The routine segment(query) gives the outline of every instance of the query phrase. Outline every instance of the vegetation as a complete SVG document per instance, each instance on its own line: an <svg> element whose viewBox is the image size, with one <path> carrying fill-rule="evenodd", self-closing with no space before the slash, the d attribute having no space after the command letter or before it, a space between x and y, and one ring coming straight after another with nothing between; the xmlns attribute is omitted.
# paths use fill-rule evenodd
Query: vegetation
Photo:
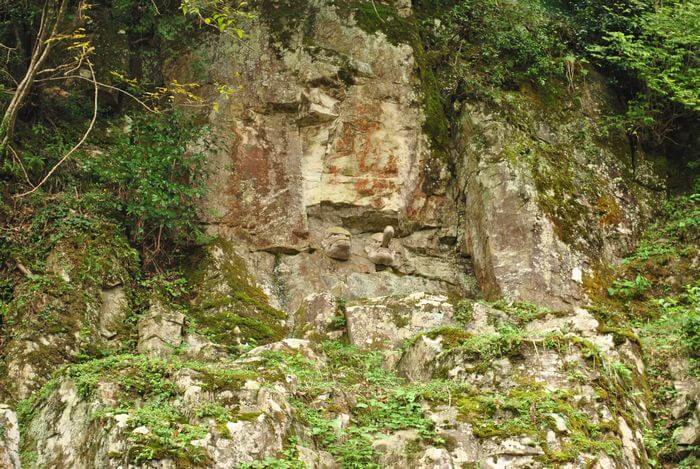
<svg viewBox="0 0 700 469"><path fill-rule="evenodd" d="M700 374L698 355L698 316L700 312L698 270L695 261L700 251L699 210L700 197L694 192L690 195L678 197L666 203L663 214L647 231L636 250L629 255L613 275L610 287L604 292L597 292L597 299L591 309L595 311L604 329L619 335L624 339L632 337L641 345L647 367L655 426L646 436L646 444L659 464L678 464L682 467L690 467L697 462L691 448L678 447L675 433L689 417L686 412L674 417L671 408L678 397L673 383L679 380L696 379ZM628 373L623 370L617 370L624 376Z"/></svg>
<svg viewBox="0 0 700 469"><path fill-rule="evenodd" d="M409 18L399 17L392 2L357 1L340 7L352 11L360 26L369 31L383 30L391 41L409 43L414 49L427 118L425 131L431 138L435 151L444 152L449 145L455 111L460 103L478 98L500 104L508 97L503 92L534 85L544 95L557 96L573 95L595 65L606 69L615 78L612 82L624 99L624 109L611 110L604 127L609 131L623 131L638 145L667 152L670 148L680 149L676 157L680 161L692 161L692 143L687 136L696 130L698 119L698 26L700 19L697 1L681 0L661 5L650 0L620 0L612 3L595 0L567 0L552 2L533 0L513 2L438 0L417 0L413 2L414 14Z"/></svg>
<svg viewBox="0 0 700 469"><path fill-rule="evenodd" d="M404 429L416 430L419 441L435 441L435 435L432 422L426 417L420 404L420 397L425 393L439 391L440 385L436 383L415 385L410 385L393 373L387 373L382 367L382 357L380 352L364 352L338 342L325 342L322 349L328 358L327 368L320 368L312 361L301 356L273 353L266 355L267 367L279 369L282 373L297 376L300 388L297 393L304 398L297 398L293 403L299 414L300 419L310 427L311 434L317 444L331 453L346 467L356 468L365 467L377 467L374 457L375 453L371 443L378 435ZM335 413L332 408L319 408L315 403L318 397L338 389L357 398L356 403L348 410L352 412L352 419L347 427L338 429Z"/></svg>
<svg viewBox="0 0 700 469"><path fill-rule="evenodd" d="M622 87L628 87L631 91L626 112L615 121L635 136L642 137L644 131L651 131L657 139L666 138L679 119L691 117L696 119L700 106L700 57L697 44L700 33L700 4L693 0L676 0L662 4L645 0L619 0L612 3L595 0L567 0L567 4L572 11L580 42L592 57L611 69L616 73Z"/></svg>
<svg viewBox="0 0 700 469"><path fill-rule="evenodd" d="M127 227L131 241L151 257L160 254L165 246L174 247L191 245L202 239L197 217L197 204L204 193L203 179L204 149L191 147L205 130L195 127L176 112L161 114L158 118L145 114L138 114L126 121L126 133L113 128L111 141L101 142L98 150L86 154L81 161L84 170L101 188L114 194L114 209L119 213L123 225Z"/></svg>

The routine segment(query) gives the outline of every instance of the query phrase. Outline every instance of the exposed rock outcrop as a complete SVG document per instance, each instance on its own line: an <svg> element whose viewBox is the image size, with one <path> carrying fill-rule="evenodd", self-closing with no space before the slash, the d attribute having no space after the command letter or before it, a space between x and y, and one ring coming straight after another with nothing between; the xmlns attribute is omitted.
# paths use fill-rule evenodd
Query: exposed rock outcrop
<svg viewBox="0 0 700 469"><path fill-rule="evenodd" d="M139 319L138 328L139 340L137 346L137 351L142 354L158 357L164 357L172 354L183 342L183 333L184 315L180 312L171 310L164 305L161 301L154 299L148 312Z"/></svg>
<svg viewBox="0 0 700 469"><path fill-rule="evenodd" d="M349 340L352 344L362 348L389 349L398 347L403 341L415 336L420 332L453 324L453 307L446 296L430 295L422 292L418 292L406 297L394 298L389 297L369 298L357 304L350 304L346 309L346 314Z"/></svg>
<svg viewBox="0 0 700 469"><path fill-rule="evenodd" d="M78 354L100 348L113 351L120 350L120 342L107 340L120 334L124 340L134 330L126 319L130 312L125 292L137 255L121 235L108 226L86 237L68 237L57 243L47 259L48 271L46 276L33 279L17 287L5 321L3 352L6 371L0 391L0 395L8 394L5 398L14 401L24 399L44 384L55 370L64 364L74 362Z"/></svg>
<svg viewBox="0 0 700 469"><path fill-rule="evenodd" d="M0 404L0 466L9 469L20 469L21 465L20 462L19 451L20 435L18 422L16 414L7 406Z"/></svg>
<svg viewBox="0 0 700 469"><path fill-rule="evenodd" d="M643 228L643 220L648 216L653 195L633 182L628 169L618 155L620 142L599 143L593 130L596 116L600 116L610 97L594 76L594 81L584 90L594 101L569 110L557 110L554 116L550 115L551 110L539 103L537 96L519 95L512 106L486 109L483 104L465 105L462 112L460 146L462 152L458 174L466 207L466 249L472 256L479 285L488 294L494 297L502 295L512 300L528 301L557 308L571 308L584 302L583 277L593 275L601 263L614 262L633 245ZM555 139L542 137L543 129ZM582 125L588 132L577 132ZM516 123L525 121L529 128Z"/></svg>
<svg viewBox="0 0 700 469"><path fill-rule="evenodd" d="M223 37L219 43L204 45L196 53L207 62L207 82L227 84L238 91L234 100L219 99L217 110L209 115L212 128L220 136L218 149L210 155L210 194L202 211L214 233L250 249L239 253L260 285L271 294L274 303L290 312L299 309L301 297L331 290L348 299L371 296L406 295L416 291L441 293L450 288L463 294L474 294L469 260L457 251L458 215L444 162L433 160L422 126L424 119L411 46L391 43L383 34L368 34L330 0L289 4L283 3L269 11L280 19L262 17L252 23L245 45ZM398 228L393 243L395 275L377 278L372 254L365 251L373 233L382 231L388 224ZM184 57L170 65L168 73L180 82L190 82L192 57ZM298 27L302 18L309 20L305 28ZM391 260L384 256L380 261L385 265ZM202 94L217 92L205 87ZM295 13L286 17L286 8Z"/></svg>
<svg viewBox="0 0 700 469"><path fill-rule="evenodd" d="M218 143L208 154L208 194L200 214L213 241L198 249L182 267L189 287L172 303L154 293L150 308L134 317L129 309L129 254L108 252L109 265L96 277L85 275L71 249L58 250L46 261L52 284L40 290L29 285L10 322L26 313L30 324L15 327L5 343L8 383L13 401L28 397L84 348L83 331L89 329L109 354L64 368L23 406L23 453L29 467L239 467L257 461L303 462L309 467L563 467L636 468L650 465L642 434L650 425L645 396L645 367L635 335L604 327L587 305L585 285L603 263L615 262L633 244L649 211L649 192L636 186L623 157L626 143L600 137L592 130L611 97L594 75L570 106L551 106L530 88L505 93L503 102L453 102L455 140L438 154L423 128L426 120L417 53L411 46L363 29L340 1L256 2L265 13L251 20L245 44L223 34L166 64L165 76L189 84L197 71L203 97L217 101L207 118ZM686 422L675 431L683 452L698 444L698 385L679 372L677 412ZM15 414L0 406L0 459L0 464L18 468ZM32 329L48 313L69 310L56 330ZM411 18L411 1L391 2L400 18ZM221 85L236 90L235 99L218 94ZM636 172L647 170L641 153Z"/></svg>

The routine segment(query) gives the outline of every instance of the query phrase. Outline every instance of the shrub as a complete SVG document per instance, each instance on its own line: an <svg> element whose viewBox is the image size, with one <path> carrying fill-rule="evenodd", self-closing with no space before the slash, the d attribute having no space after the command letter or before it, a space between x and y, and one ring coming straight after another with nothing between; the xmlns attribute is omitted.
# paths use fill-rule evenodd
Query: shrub
<svg viewBox="0 0 700 469"><path fill-rule="evenodd" d="M617 74L623 89L630 91L626 114L615 119L613 123L636 135L641 129L654 131L658 139L664 137L675 119L681 115L700 111L700 56L697 45L700 34L700 3L690 0L672 0L663 4L649 0L616 0L612 2L599 0L571 0L567 2L575 18L580 43L598 60Z"/></svg>
<svg viewBox="0 0 700 469"><path fill-rule="evenodd" d="M194 148L193 143L204 135L204 131L176 112L157 114L140 114L128 120L126 129L113 129L111 139L105 147L105 152L93 152L86 155L83 160L84 165L94 178L112 193L123 217L132 242L140 246L145 255L145 263L152 261L155 255L164 252L164 248L179 249L197 242L203 236L198 224L196 205L204 194L204 153Z"/></svg>
<svg viewBox="0 0 700 469"><path fill-rule="evenodd" d="M434 49L447 55L450 62L456 65L448 72L453 76L444 78L458 78L464 82L476 79L484 84L512 88L524 81L532 81L543 86L554 78L564 78L565 61L569 60L568 43L569 32L564 18L547 9L538 1L508 2L465 0L454 6L434 27ZM467 73L459 73L460 63L470 69Z"/></svg>

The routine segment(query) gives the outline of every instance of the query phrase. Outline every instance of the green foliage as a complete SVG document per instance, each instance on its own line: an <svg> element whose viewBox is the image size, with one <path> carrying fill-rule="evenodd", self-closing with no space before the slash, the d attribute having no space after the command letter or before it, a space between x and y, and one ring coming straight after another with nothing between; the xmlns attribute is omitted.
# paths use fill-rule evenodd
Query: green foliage
<svg viewBox="0 0 700 469"><path fill-rule="evenodd" d="M346 307L346 299L339 297L335 299L336 308L336 312L332 320L331 327L335 330L341 330L347 328Z"/></svg>
<svg viewBox="0 0 700 469"><path fill-rule="evenodd" d="M321 367L314 361L299 355L275 352L265 354L265 367L268 372L277 370L284 376L292 375L298 379L299 397L293 403L299 417L310 429L311 434L318 445L332 454L346 467L355 468L378 467L374 461L374 451L371 442L379 436L398 430L415 429L418 433L419 439L437 443L432 421L426 417L420 404L421 398L430 397L435 399L444 398L450 386L443 382L437 383L406 384L404 380L382 368L382 353L361 351L353 347L337 342L324 342L321 347L328 358L326 367ZM352 409L352 417L349 425L341 430L338 426L333 408L318 408L312 403L321 395L340 389L357 396L357 400Z"/></svg>
<svg viewBox="0 0 700 469"><path fill-rule="evenodd" d="M148 428L148 433L130 433L131 446L128 451L128 460L137 464L156 459L172 458L178 461L185 461L196 464L201 464L207 462L207 456L204 449L191 445L192 441L204 438L207 434L207 429L201 426L188 424L186 417L170 404L162 401L154 400L136 408L129 423L132 428L144 427Z"/></svg>
<svg viewBox="0 0 700 469"><path fill-rule="evenodd" d="M93 410L92 419L110 418L116 414L129 414L127 436L131 442L125 456L130 463L139 464L158 459L174 459L178 465L188 467L206 465L208 459L204 449L191 444L193 440L204 438L209 430L208 424L195 420L201 418L213 418L220 423L234 420L235 416L226 408L214 402L206 402L194 411L192 415L183 413L182 407L177 404L177 388L176 381L179 371L185 369L195 373L203 388L211 393L218 393L224 390L239 390L245 381L256 376L244 367L186 361L174 357L166 360L137 355L117 355L63 368L39 391L18 406L18 414L23 428L34 416L37 409L56 389L61 379L70 378L75 384L79 396L87 400L92 399L100 384L112 383L113 397L117 403L114 408L101 406ZM146 427L136 432L132 431L140 427Z"/></svg>
<svg viewBox="0 0 700 469"><path fill-rule="evenodd" d="M604 46L590 46L594 56L602 58L624 70L633 74L646 84L649 91L677 103L690 110L700 111L700 71L697 44L700 39L700 3L693 1L677 1L667 3L641 15L636 25L638 33L627 33L623 31L606 31L603 37Z"/></svg>
<svg viewBox="0 0 700 469"><path fill-rule="evenodd" d="M688 450L678 446L673 432L689 423L686 415L674 416L671 407L679 396L673 382L682 379L694 379L700 372L699 360L700 332L700 288L696 260L700 251L699 208L700 197L696 192L688 195L675 197L664 204L663 209L653 224L649 226L637 248L618 268L617 278L636 278L631 280L613 282L610 289L614 296L606 296L598 300L606 305L592 307L601 323L599 332L613 332L617 338L617 331L635 330L636 340L627 333L620 340L632 340L640 345L643 353L646 371L643 382L624 364L612 363L607 368L611 377L617 377L622 385L633 384L636 390L648 386L654 425L645 435L645 444L654 463L658 465L693 465L692 456L679 463Z"/></svg>
<svg viewBox="0 0 700 469"><path fill-rule="evenodd" d="M680 196L668 201L664 205L662 214L649 228L644 234L635 251L623 260L623 265L636 266L650 262L658 264L664 264L685 257L692 257L694 250L694 245L698 242L700 230L700 193L695 192L688 195Z"/></svg>
<svg viewBox="0 0 700 469"><path fill-rule="evenodd" d="M582 412L577 409L571 396L561 391L550 392L543 389L541 385L526 383L517 386L505 393L481 393L475 390L462 394L457 401L457 406L463 419L472 425L475 435L484 438L520 435L529 435L542 443L546 452L545 460L551 463L561 463L574 460L582 452L595 452L602 451L612 456L619 455L621 444L618 438L607 432L603 425L594 423ZM553 417L555 415L566 423L570 437L561 449L555 451L547 447L545 440L547 431L554 428Z"/></svg>
<svg viewBox="0 0 700 469"><path fill-rule="evenodd" d="M307 467L303 462L299 460L299 452L297 446L297 437L291 437L286 449L282 451L278 457L267 457L261 461L254 461L249 463L245 463L239 466L239 469L304 469Z"/></svg>
<svg viewBox="0 0 700 469"><path fill-rule="evenodd" d="M568 4L573 13L582 46L587 48L592 56L617 73L622 85L632 90L626 113L612 120L615 125L635 134L651 129L657 134L657 138L662 138L669 129L669 122L681 115L689 113L696 115L700 109L700 80L699 55L697 44L700 39L700 4L694 0L675 0L661 4L650 0L616 0L612 2L597 0L568 0Z"/></svg>
<svg viewBox="0 0 700 469"><path fill-rule="evenodd" d="M244 35L244 30L238 27L242 20L250 19L251 15L240 9L246 6L246 2L232 2L225 0L182 0L180 8L185 15L195 17L206 25L211 26L216 29L219 33L225 33L232 34L241 39Z"/></svg>
<svg viewBox="0 0 700 469"><path fill-rule="evenodd" d="M152 276L139 282L139 286L143 288L149 297L154 293L172 305L176 305L177 301L181 300L191 292L186 278L183 277L181 272L177 271L167 271Z"/></svg>
<svg viewBox="0 0 700 469"><path fill-rule="evenodd" d="M204 194L204 154L201 148L195 148L193 143L203 132L176 112L153 115L139 114L127 121L127 132L114 127L111 140L103 147L104 151L87 153L82 161L86 171L113 194L120 213L124 218L132 241L141 246L143 251L151 255L158 253L167 246L176 249L190 245L200 240L202 236L196 213L197 202Z"/></svg>
<svg viewBox="0 0 700 469"><path fill-rule="evenodd" d="M460 345L459 350L466 352L470 356L485 360L490 360L517 353L524 339L524 331L510 325L504 325L499 328L495 334L478 334L467 339Z"/></svg>
<svg viewBox="0 0 700 469"><path fill-rule="evenodd" d="M460 300L455 307L454 318L459 324L465 326L469 324L473 319L473 303L468 300Z"/></svg>
<svg viewBox="0 0 700 469"><path fill-rule="evenodd" d="M110 381L118 383L122 392L132 397L151 397L157 400L163 400L174 395L175 387L170 379L178 367L163 360L149 358L144 356L122 355L116 355L100 360L94 360L69 367L65 371L66 375L74 380L79 395L84 398L90 397L100 381Z"/></svg>
<svg viewBox="0 0 700 469"><path fill-rule="evenodd" d="M197 331L216 343L228 347L231 352L240 352L244 342L248 347L279 340L284 337L285 329L282 321L287 317L285 313L272 307L267 296L257 285L255 279L249 275L244 260L237 255L233 245L229 242L218 239L211 242L207 250L201 249L187 260L192 264L187 270L188 281L194 295L188 315L188 319ZM218 259L214 254L219 248L225 255ZM240 329L240 335L232 333L236 328Z"/></svg>
<svg viewBox="0 0 700 469"><path fill-rule="evenodd" d="M553 313L553 312L546 308L527 302L508 302L501 300L486 304L507 314L509 320L514 324L518 326L522 326L532 321Z"/></svg>
<svg viewBox="0 0 700 469"><path fill-rule="evenodd" d="M614 362L609 365L611 370L621 379L625 382L631 382L632 378L632 373L623 362Z"/></svg>
<svg viewBox="0 0 700 469"><path fill-rule="evenodd" d="M683 327L683 335L685 343L690 355L696 358L700 358L700 313L698 312L698 308L695 308L687 318Z"/></svg>
<svg viewBox="0 0 700 469"><path fill-rule="evenodd" d="M565 62L572 59L570 51L570 33L563 18L536 0L509 2L466 0L458 3L440 18L440 22L432 25L434 42L431 47L447 55L449 61L455 65L448 75L443 77L443 82L455 90L460 86L465 86L473 92L480 83L497 87L514 88L524 81L532 81L543 86L553 79L563 79L565 75ZM468 83L473 79L478 83Z"/></svg>
<svg viewBox="0 0 700 469"><path fill-rule="evenodd" d="M700 358L700 279L693 284L686 285L682 294L675 297L667 297L656 300L661 310L661 314L658 320L658 326L665 325L664 329L671 328L675 328L674 333L665 337L661 334L659 339L671 340L675 337L682 345L687 352L688 356L695 358ZM669 345L673 346L676 344L670 343Z"/></svg>
<svg viewBox="0 0 700 469"><path fill-rule="evenodd" d="M651 282L641 275L639 273L634 280L620 279L613 282L612 286L608 288L608 294L611 296L629 300L630 299L641 298L644 294L651 286Z"/></svg>

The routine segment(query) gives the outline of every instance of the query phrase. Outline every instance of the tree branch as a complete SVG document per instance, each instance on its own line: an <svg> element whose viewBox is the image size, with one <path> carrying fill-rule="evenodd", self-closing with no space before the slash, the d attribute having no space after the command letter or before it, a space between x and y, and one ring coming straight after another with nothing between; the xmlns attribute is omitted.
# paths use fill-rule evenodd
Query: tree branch
<svg viewBox="0 0 700 469"><path fill-rule="evenodd" d="M9 103L0 122L0 157L5 151L12 139L17 115L32 87L37 73L49 55L54 43L53 38L57 37L58 28L65 14L67 0L62 0L56 13L51 31L46 38L50 14L49 0L47 0L44 4L34 47L26 73L18 85L15 93Z"/></svg>
<svg viewBox="0 0 700 469"><path fill-rule="evenodd" d="M73 78L88 81L96 84L101 87L114 90L122 93L130 97L150 112L156 113L159 112L155 109L150 107L144 102L138 98L134 95L120 88L100 82L78 75L67 75L69 76L54 77L39 79L35 81L37 82L56 81L60 80L64 80Z"/></svg>
<svg viewBox="0 0 700 469"><path fill-rule="evenodd" d="M94 87L93 114L90 124L80 141L73 147L57 162L40 182L29 191L13 196L16 198L23 197L32 193L39 189L52 175L86 140L93 128L97 118L98 108L98 94L99 90L93 66L91 62L87 59L87 63L90 69L93 80L92 80Z"/></svg>
<svg viewBox="0 0 700 469"><path fill-rule="evenodd" d="M13 149L11 145L8 145L8 148L12 154L22 171L25 179L29 186L34 187L34 186L29 178L21 159L14 149Z"/></svg>

